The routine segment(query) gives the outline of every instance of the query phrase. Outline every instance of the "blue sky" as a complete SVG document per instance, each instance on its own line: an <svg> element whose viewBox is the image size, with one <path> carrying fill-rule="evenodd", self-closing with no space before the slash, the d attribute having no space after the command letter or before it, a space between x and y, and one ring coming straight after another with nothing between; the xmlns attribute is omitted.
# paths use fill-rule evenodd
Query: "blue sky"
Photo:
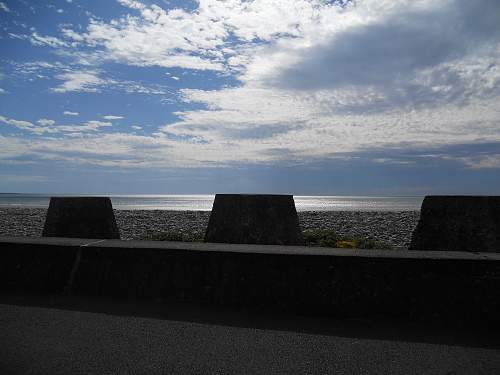
<svg viewBox="0 0 500 375"><path fill-rule="evenodd" d="M154 1L114 0L99 1L59 0L51 1L1 0L0 11L0 192L79 193L187 193L254 192L306 194L391 195L456 194L500 194L500 3L495 0L386 0L329 1L323 0L245 0Z"/></svg>

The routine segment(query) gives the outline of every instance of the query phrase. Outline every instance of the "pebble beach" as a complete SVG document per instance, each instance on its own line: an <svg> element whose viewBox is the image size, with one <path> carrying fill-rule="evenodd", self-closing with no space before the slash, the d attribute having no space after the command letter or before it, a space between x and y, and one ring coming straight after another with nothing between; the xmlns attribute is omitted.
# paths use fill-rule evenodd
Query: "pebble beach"
<svg viewBox="0 0 500 375"><path fill-rule="evenodd" d="M407 249L411 240L411 235L419 219L419 211L298 211L299 220L302 230L321 229L333 230L341 236L361 237L385 243L397 248ZM211 211L179 211L157 210L115 210L115 215L122 239L128 240L133 239L148 239L157 234L168 233L182 234L192 238L203 238ZM28 208L10 207L8 208L0 208L0 236L21 236L36 237L41 236L46 214L46 208Z"/></svg>

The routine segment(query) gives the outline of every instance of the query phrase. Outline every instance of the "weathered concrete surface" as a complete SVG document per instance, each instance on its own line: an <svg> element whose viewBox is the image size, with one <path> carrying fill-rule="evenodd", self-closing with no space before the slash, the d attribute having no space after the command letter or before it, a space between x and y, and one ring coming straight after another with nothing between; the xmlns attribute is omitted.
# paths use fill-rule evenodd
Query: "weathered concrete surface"
<svg viewBox="0 0 500 375"><path fill-rule="evenodd" d="M42 236L47 237L61 237L84 238L107 239L116 239L120 238L118 229L112 207L111 200L106 197L52 197L49 206Z"/></svg>
<svg viewBox="0 0 500 375"><path fill-rule="evenodd" d="M421 213L419 222L412 236L410 250L470 251L477 252L500 252L500 196L426 196L422 204Z"/></svg>
<svg viewBox="0 0 500 375"><path fill-rule="evenodd" d="M13 238L0 240L0 290L39 290L45 278L50 279L52 274L63 275L51 284L47 290L58 292L67 291L77 295L155 299L288 312L315 316L356 317L382 316L416 320L479 324L500 325L500 254L440 252L327 249L316 249L294 246L275 246L104 240L85 240L81 243L62 240L57 244L43 244L45 239L17 241ZM56 254L67 254L68 259L63 263L55 262ZM39 269L36 274L32 277L31 269Z"/></svg>
<svg viewBox="0 0 500 375"><path fill-rule="evenodd" d="M205 237L205 242L252 244L283 245L303 245L304 243L292 195L216 194Z"/></svg>
<svg viewBox="0 0 500 375"><path fill-rule="evenodd" d="M28 238L10 239L1 237L0 244L0 290L29 291L48 293L63 293L71 274L79 247L90 240L85 240L65 238L38 238L33 241Z"/></svg>
<svg viewBox="0 0 500 375"><path fill-rule="evenodd" d="M179 311L180 318L168 319L153 319L134 316L115 316L107 314L0 304L0 373L5 374L205 374L454 374L497 374L500 367L500 352L497 345L491 345L479 334L473 331L470 339L460 339L464 330L445 332L438 328L417 327L409 330L407 326L392 322L386 326L377 327L365 321L353 322L310 319L319 327L310 332L302 319L290 319L290 329L272 328L283 320L281 316L257 317L262 324L255 324L256 318L254 314L226 313L219 310L212 312L197 308L192 311ZM195 313L205 316L218 313L234 324L211 324L194 322L184 318ZM143 304L137 301L131 301L136 306ZM171 311L169 305L163 310ZM96 304L85 302L85 306ZM110 301L111 306L118 301Z"/></svg>

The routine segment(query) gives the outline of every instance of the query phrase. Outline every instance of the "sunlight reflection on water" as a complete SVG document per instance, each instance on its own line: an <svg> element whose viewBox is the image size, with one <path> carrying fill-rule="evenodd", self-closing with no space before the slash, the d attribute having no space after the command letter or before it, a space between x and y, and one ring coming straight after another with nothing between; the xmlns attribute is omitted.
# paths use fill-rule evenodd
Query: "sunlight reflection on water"
<svg viewBox="0 0 500 375"><path fill-rule="evenodd" d="M419 210L424 197L379 197L357 196L294 196L297 211L398 211ZM194 210L211 211L214 195L115 195L111 197L114 209L131 210L186 210L190 211ZM50 195L24 194L0 194L0 207L38 207L45 208L49 206Z"/></svg>

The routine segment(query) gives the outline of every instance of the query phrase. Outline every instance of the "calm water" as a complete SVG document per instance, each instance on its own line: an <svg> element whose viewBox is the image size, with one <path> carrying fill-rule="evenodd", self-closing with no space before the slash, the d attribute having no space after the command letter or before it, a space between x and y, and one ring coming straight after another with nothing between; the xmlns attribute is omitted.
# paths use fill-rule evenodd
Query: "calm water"
<svg viewBox="0 0 500 375"><path fill-rule="evenodd" d="M378 197L356 196L294 196L297 211L398 211L419 210L424 197ZM151 210L155 209L166 210L200 210L209 211L212 207L214 195L111 195L113 208L127 210L142 209ZM0 194L0 207L48 207L50 195L26 194Z"/></svg>

